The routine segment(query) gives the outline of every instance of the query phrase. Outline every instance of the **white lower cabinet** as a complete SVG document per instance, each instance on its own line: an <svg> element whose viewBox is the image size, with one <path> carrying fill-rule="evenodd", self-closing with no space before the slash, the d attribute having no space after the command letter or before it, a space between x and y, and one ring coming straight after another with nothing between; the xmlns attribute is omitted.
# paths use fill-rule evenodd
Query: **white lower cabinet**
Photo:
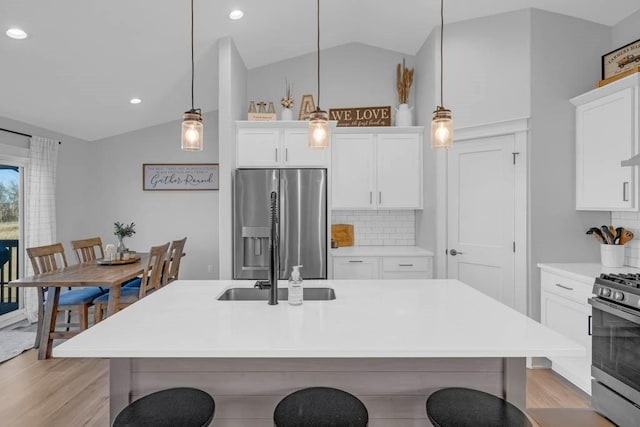
<svg viewBox="0 0 640 427"><path fill-rule="evenodd" d="M428 279L432 278L432 256L417 256L413 257L395 256L341 257L337 257L333 256L333 279L396 279L400 280L411 279Z"/></svg>
<svg viewBox="0 0 640 427"><path fill-rule="evenodd" d="M376 257L333 257L333 279L379 279L379 259Z"/></svg>
<svg viewBox="0 0 640 427"><path fill-rule="evenodd" d="M541 271L541 323L583 346L585 350L585 357L551 357L552 369L586 392L591 394L591 376L590 371L592 358L591 353L591 307L587 301L592 295L592 285L581 282L553 273Z"/></svg>

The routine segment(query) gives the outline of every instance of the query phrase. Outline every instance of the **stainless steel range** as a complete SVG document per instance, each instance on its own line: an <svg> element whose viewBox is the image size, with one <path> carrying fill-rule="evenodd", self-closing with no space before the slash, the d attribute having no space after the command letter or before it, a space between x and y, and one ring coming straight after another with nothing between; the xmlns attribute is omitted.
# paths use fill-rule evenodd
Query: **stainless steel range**
<svg viewBox="0 0 640 427"><path fill-rule="evenodd" d="M591 321L592 341L592 402L594 409L620 426L640 426L640 274L603 274L595 280L593 289L594 297L588 299L593 308Z"/></svg>

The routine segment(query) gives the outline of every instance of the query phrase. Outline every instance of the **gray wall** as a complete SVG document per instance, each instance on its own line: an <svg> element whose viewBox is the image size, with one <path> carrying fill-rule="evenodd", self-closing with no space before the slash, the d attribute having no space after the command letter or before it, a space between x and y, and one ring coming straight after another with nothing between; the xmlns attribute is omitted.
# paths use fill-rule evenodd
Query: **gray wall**
<svg viewBox="0 0 640 427"><path fill-rule="evenodd" d="M219 41L219 116L219 137L220 145L219 150L220 166L220 207L219 228L220 232L219 251L220 279L232 279L232 273L232 172L235 167L235 120L246 119L247 69L231 37Z"/></svg>
<svg viewBox="0 0 640 427"><path fill-rule="evenodd" d="M539 318L540 275L537 262L582 262L599 260L599 246L584 232L591 226L610 223L610 214L606 212L579 212L575 210L575 110L568 99L594 88L600 77L600 54L610 46L611 28L591 22L538 10L531 10L531 91L532 95L531 110L529 156L530 199L529 236L529 310L532 317Z"/></svg>
<svg viewBox="0 0 640 427"><path fill-rule="evenodd" d="M0 117L0 127L23 133L61 140L63 143L59 146L56 189L57 240L64 244L67 252L71 251L69 241L80 236L87 236L93 232L93 219L94 211L91 204L79 202L93 189L92 180L94 173L92 166L92 157L89 144L82 140L21 122ZM29 138L0 131L0 143L29 149ZM69 262L73 262L74 258L70 255Z"/></svg>
<svg viewBox="0 0 640 427"><path fill-rule="evenodd" d="M180 275L181 279L213 279L218 277L218 218L219 196L218 191L142 191L142 163L209 163L218 161L218 134L217 111L204 114L204 152L185 152L180 149L181 120L174 121L89 143L91 172L83 175L76 174L76 179L87 182L89 187L86 192L75 195L75 204L67 206L67 215L77 218L81 216L75 207L90 206L91 234L100 236L105 244L118 242L112 232L115 221L136 223L136 235L125 240L127 247L140 251L148 251L149 247L188 236L185 251L187 255L182 261ZM86 237L86 233L77 233L74 238Z"/></svg>
<svg viewBox="0 0 640 427"><path fill-rule="evenodd" d="M439 63L439 32L434 29L418 52L415 58L415 82L416 94L415 123L425 127L423 158L424 178L423 193L424 207L423 211L416 211L416 245L425 248L436 249L436 241L437 222L436 213L436 157L438 153L430 149L430 125L432 113L439 101L439 68L435 69ZM435 264L434 277L440 277L437 264ZM438 224L444 227L444 224Z"/></svg>
<svg viewBox="0 0 640 427"><path fill-rule="evenodd" d="M602 52L603 54L637 40L640 39L640 8L638 11L624 19L614 26L612 28L612 38L610 48Z"/></svg>
<svg viewBox="0 0 640 427"><path fill-rule="evenodd" d="M462 128L530 116L530 10L521 10L515 12L507 13L446 25L444 32L444 104L453 111L454 128Z"/></svg>
<svg viewBox="0 0 640 427"><path fill-rule="evenodd" d="M321 93L320 106L326 110L330 108L389 105L393 107L398 105L396 86L396 67L405 57L407 67L413 67L414 60L413 56L357 43L352 43L321 51ZM247 88L247 100L273 102L279 115L282 108L280 102L285 90L285 77L293 86L295 103L293 108L294 118L297 120L302 94L312 94L317 106L317 56L313 53L249 70ZM409 97L409 106L415 105L415 83ZM243 118L246 119L246 110Z"/></svg>

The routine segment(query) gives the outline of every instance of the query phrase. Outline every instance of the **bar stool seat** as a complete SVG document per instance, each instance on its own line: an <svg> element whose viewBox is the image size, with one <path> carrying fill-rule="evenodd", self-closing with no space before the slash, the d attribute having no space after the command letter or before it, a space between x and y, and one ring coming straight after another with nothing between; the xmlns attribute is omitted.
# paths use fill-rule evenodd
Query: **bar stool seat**
<svg viewBox="0 0 640 427"><path fill-rule="evenodd" d="M426 410L428 419L436 427L532 427L531 423L523 412L509 402L490 394L481 391L463 388L446 388L437 391L429 396L426 402Z"/></svg>
<svg viewBox="0 0 640 427"><path fill-rule="evenodd" d="M174 388L156 392L143 397L133 402L120 412L114 422L113 427L133 427L137 426L162 427L201 427L208 426L213 420L215 409L214 399L206 392L192 388Z"/></svg>
<svg viewBox="0 0 640 427"><path fill-rule="evenodd" d="M368 413L366 407L358 398L347 392L333 388L321 387L315 387L299 390L290 394L280 401L274 410L274 426L281 427L365 427L368 423Z"/></svg>

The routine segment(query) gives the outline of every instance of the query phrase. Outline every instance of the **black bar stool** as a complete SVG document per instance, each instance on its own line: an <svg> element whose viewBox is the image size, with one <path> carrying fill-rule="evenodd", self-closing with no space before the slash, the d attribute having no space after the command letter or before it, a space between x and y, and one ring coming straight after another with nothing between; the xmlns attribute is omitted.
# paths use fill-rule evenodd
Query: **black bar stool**
<svg viewBox="0 0 640 427"><path fill-rule="evenodd" d="M209 425L213 420L215 409L214 399L206 392L192 388L173 388L152 393L133 402L120 412L114 422L113 427L140 427L145 426L152 427L204 427Z"/></svg>
<svg viewBox="0 0 640 427"><path fill-rule="evenodd" d="M435 427L516 427L532 427L531 423L523 412L507 401L487 393L475 390L463 388L446 388L437 391L429 396L426 402L427 417Z"/></svg>
<svg viewBox="0 0 640 427"><path fill-rule="evenodd" d="M274 410L274 426L281 427L364 427L368 425L368 413L366 407L358 398L347 392L333 388L321 387L315 387L299 390L290 394L280 401Z"/></svg>

